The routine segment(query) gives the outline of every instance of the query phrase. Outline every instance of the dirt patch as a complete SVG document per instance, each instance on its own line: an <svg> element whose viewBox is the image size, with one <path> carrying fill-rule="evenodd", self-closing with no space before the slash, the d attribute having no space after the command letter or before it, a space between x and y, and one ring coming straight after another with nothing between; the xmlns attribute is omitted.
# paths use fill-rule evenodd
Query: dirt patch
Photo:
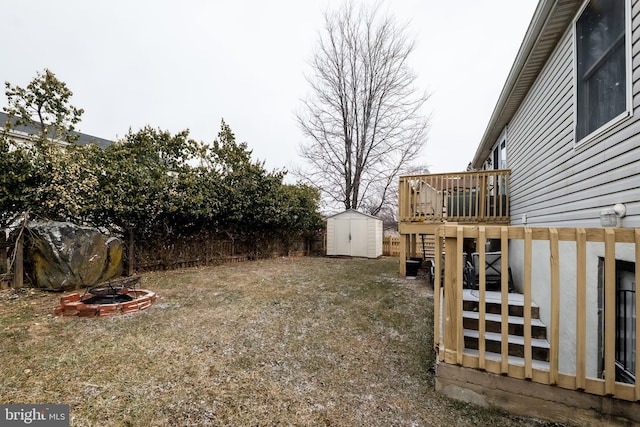
<svg viewBox="0 0 640 427"><path fill-rule="evenodd" d="M62 318L51 316L60 295L35 292L0 299L0 357L3 361L3 374L0 378L0 403L69 403L73 426L302 425L441 426L448 425L536 426L545 424L536 420L517 418L498 411L482 409L447 399L434 392L434 360L432 336L432 293L426 281L398 278L398 259L386 258L377 260L313 258L286 258L142 275L141 286L158 293L158 301L147 311L115 317L94 319Z"/></svg>

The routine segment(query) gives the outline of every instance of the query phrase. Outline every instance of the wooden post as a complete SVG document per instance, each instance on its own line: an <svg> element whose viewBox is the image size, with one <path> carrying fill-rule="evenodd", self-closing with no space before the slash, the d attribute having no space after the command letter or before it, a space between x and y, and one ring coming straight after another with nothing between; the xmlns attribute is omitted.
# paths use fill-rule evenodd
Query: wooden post
<svg viewBox="0 0 640 427"><path fill-rule="evenodd" d="M441 279L440 275L441 263L441 249L435 251L434 258L434 270L431 279L433 283L434 305L434 347L440 352L444 346L442 341L441 332L442 319L441 306L442 297L441 290ZM441 248L442 246L440 235L440 228L438 228L435 233L435 248ZM443 360L441 356L439 360Z"/></svg>
<svg viewBox="0 0 640 427"><path fill-rule="evenodd" d="M488 188L487 176L483 174L480 178L480 191L477 196L479 200L481 200L479 209L478 214L478 219L481 221L485 219L487 212L487 208L489 203Z"/></svg>
<svg viewBox="0 0 640 427"><path fill-rule="evenodd" d="M507 374L509 369L509 322L508 318L509 310L509 276L508 272L509 266L508 262L509 258L508 247L509 249L508 227L504 226L501 229L501 314L501 374Z"/></svg>
<svg viewBox="0 0 640 427"><path fill-rule="evenodd" d="M480 225L477 243L477 247L479 251L479 295L479 367L484 370L486 366L485 360L486 346L486 340L484 339L486 331L486 268L483 267L486 265L486 227Z"/></svg>
<svg viewBox="0 0 640 427"><path fill-rule="evenodd" d="M400 221L404 221L410 214L410 202L409 204L410 192L411 190L409 185L407 185L406 179L401 177L399 180L399 185L398 189L399 193L399 203L398 216Z"/></svg>
<svg viewBox="0 0 640 427"><path fill-rule="evenodd" d="M133 276L135 271L135 262L134 239L133 232L130 228L128 231L128 242L127 249L128 255L127 276Z"/></svg>
<svg viewBox="0 0 640 427"><path fill-rule="evenodd" d="M456 319L457 355L457 363L462 366L463 363L464 337L463 321L462 317L463 309L463 284L464 264L463 254L464 230L462 226L458 226L456 232L456 246L455 257L456 261L455 286L457 298L456 299Z"/></svg>
<svg viewBox="0 0 640 427"><path fill-rule="evenodd" d="M635 276L636 290L638 281L640 278L640 229L635 229ZM636 358L635 369L635 395L636 401L640 400L640 364ZM640 331L640 316L637 315L640 313L640 299L636 299L636 334ZM640 340L636 335L635 344L636 344L635 353L637 358L640 353Z"/></svg>
<svg viewBox="0 0 640 427"><path fill-rule="evenodd" d="M24 265L23 266L24 258L24 253L23 234L20 234L16 243L15 250L14 259L13 288L19 288L23 287Z"/></svg>
<svg viewBox="0 0 640 427"><path fill-rule="evenodd" d="M445 232L445 267L444 290L445 305L444 340L446 354L445 357L448 363L457 363L457 357L454 356L452 360L447 356L456 354L458 350L458 336L457 338L459 312L457 314L458 303L457 301L459 297L456 284L457 280L456 276L457 256L456 250L457 246L456 239L447 237Z"/></svg>
<svg viewBox="0 0 640 427"><path fill-rule="evenodd" d="M550 384L555 385L558 383L559 351L560 311L560 274L559 251L559 241L558 230L555 228L550 228L550 267L551 271L550 284L551 301L550 316L550 335L549 376Z"/></svg>
<svg viewBox="0 0 640 427"><path fill-rule="evenodd" d="M532 366L532 333L531 329L532 317L532 312L531 308L532 302L532 266L533 252L532 245L533 241L532 236L532 230L529 226L525 228L524 253L524 334L525 346L524 350L525 368L525 378L531 379L533 375Z"/></svg>
<svg viewBox="0 0 640 427"><path fill-rule="evenodd" d="M401 234L400 237L399 253L400 271L400 277L406 277L406 263L407 257L408 235L406 234Z"/></svg>
<svg viewBox="0 0 640 427"><path fill-rule="evenodd" d="M605 395L613 395L615 391L615 351L616 329L615 296L616 289L615 276L615 235L613 229L605 228L605 272L604 301L605 305L604 310L605 327L604 336L604 365Z"/></svg>
<svg viewBox="0 0 640 427"><path fill-rule="evenodd" d="M582 390L586 388L586 320L587 288L586 290L587 270L586 259L587 255L586 242L586 232L584 228L578 228L576 231L576 252L577 256L576 263L576 283L577 287L576 292L576 388Z"/></svg>
<svg viewBox="0 0 640 427"><path fill-rule="evenodd" d="M5 230L0 228L0 289L6 289L8 280L8 273L10 273L8 256L7 255L8 243L7 245Z"/></svg>
<svg viewBox="0 0 640 427"><path fill-rule="evenodd" d="M8 244L6 238L5 229L0 229L0 272L8 272L8 265L7 252Z"/></svg>

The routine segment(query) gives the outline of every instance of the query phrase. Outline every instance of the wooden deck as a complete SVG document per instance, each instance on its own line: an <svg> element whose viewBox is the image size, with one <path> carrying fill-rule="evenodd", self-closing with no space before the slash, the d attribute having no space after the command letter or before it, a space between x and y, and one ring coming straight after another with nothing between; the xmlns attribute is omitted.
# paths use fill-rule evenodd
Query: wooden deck
<svg viewBox="0 0 640 427"><path fill-rule="evenodd" d="M471 224L506 224L509 220L509 182L510 170L490 170L486 171L463 172L451 174L434 174L403 176L399 178L399 218L401 223L421 223L434 224L448 222Z"/></svg>
<svg viewBox="0 0 640 427"><path fill-rule="evenodd" d="M444 225L437 236L437 245L443 239L446 253L444 269L440 258L436 258L434 300L434 340L440 363L451 364L546 385L634 403L640 401L640 382L623 382L616 377L617 350L615 261L622 257L634 259L636 284L640 274L640 229L597 229L530 227L477 227ZM480 255L480 265L485 265L485 242L490 239L497 240L501 248L502 272L513 266L519 295L508 291L508 274L501 277L501 292L490 292L487 288L487 279L482 268L477 290L463 289L463 257L462 242L466 239L476 240ZM593 291L599 279L602 283L602 329L586 326L597 324L597 295ZM545 310L546 335L543 339L536 330L539 325L538 314ZM598 263L589 262L588 251L598 254L605 273L598 279ZM596 369L597 351L586 350L602 345L602 370ZM634 331L640 330L640 318L633 315ZM640 354L640 340L634 340L634 354ZM634 378L640 377L640 364L635 364ZM523 325L522 334L514 332L516 323ZM467 301L477 302L477 310L468 306ZM634 313L640 309L640 300L635 300ZM573 280L561 280L561 271ZM569 249L573 256L561 256L561 246L565 255ZM468 325L477 324L476 332ZM522 313L513 308L520 305ZM546 278L539 275L544 269Z"/></svg>
<svg viewBox="0 0 640 427"><path fill-rule="evenodd" d="M415 255L422 235L435 236L434 254L446 253L446 257L434 256L434 340L438 358L437 388L455 394L462 391L495 404L522 394L523 399L517 401L521 414L539 409L530 405L533 398L542 407L560 411L567 409L567 421L577 408L587 417L606 414L605 423L621 417L639 424L640 381L627 382L616 378L616 261L622 259L635 264L635 278L640 280L640 229L604 229L511 227L509 212L509 169L444 174L401 176L399 197L400 273L405 276L406 260ZM519 293L512 293L507 273L501 276L500 292L490 292L483 268L476 290L465 289L465 254L470 254L469 243L479 255L479 265L485 265L487 252L501 251L501 272L513 268ZM594 289L598 280L601 284L602 302L596 302ZM634 331L640 330L640 317L633 317ZM634 340L634 354L640 354L640 340ZM634 379L640 377L640 364L634 364ZM527 390L550 397L534 398ZM601 320L597 319L599 310L593 307L602 303ZM640 309L640 300L635 300L635 313ZM563 402L568 399L574 402L565 409ZM602 327L594 327L600 320Z"/></svg>
<svg viewBox="0 0 640 427"><path fill-rule="evenodd" d="M510 170L488 170L467 172L402 176L399 180L399 195L400 273L404 278L406 274L406 259L418 256L421 242L427 235L429 240L434 240L439 228L444 225L472 225L477 226L510 225L509 206L509 182ZM434 253L440 253L436 248Z"/></svg>

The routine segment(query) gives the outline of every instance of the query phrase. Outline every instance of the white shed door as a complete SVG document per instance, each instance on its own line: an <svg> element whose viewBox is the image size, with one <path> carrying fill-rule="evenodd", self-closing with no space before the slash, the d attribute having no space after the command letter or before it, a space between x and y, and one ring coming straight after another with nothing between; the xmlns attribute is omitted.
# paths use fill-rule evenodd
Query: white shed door
<svg viewBox="0 0 640 427"><path fill-rule="evenodd" d="M368 247L367 220L356 220L351 222L351 256L366 257L368 256Z"/></svg>
<svg viewBox="0 0 640 427"><path fill-rule="evenodd" d="M351 223L350 219L335 219L334 224L334 233L335 251L335 255L342 255L351 256Z"/></svg>
<svg viewBox="0 0 640 427"><path fill-rule="evenodd" d="M367 222L348 219L336 219L334 223L334 228L335 254L349 256L367 256Z"/></svg>

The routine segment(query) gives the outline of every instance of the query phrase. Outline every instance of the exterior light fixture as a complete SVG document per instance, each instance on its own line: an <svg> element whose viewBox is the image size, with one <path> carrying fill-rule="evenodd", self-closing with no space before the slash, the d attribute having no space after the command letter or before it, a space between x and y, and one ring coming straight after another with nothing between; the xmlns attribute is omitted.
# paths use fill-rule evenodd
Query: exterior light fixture
<svg viewBox="0 0 640 427"><path fill-rule="evenodd" d="M626 208L624 204L617 204L612 207L602 209L600 212L600 221L602 227L617 227L621 226L621 220L626 214Z"/></svg>

